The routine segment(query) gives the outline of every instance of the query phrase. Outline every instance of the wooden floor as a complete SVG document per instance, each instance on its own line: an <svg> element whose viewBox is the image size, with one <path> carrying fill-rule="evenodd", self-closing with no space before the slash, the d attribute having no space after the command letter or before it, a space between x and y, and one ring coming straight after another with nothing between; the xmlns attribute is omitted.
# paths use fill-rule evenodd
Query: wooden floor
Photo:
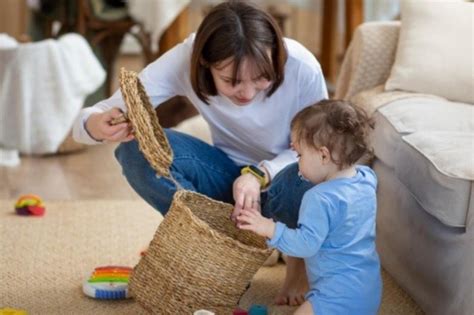
<svg viewBox="0 0 474 315"><path fill-rule="evenodd" d="M139 197L130 187L121 173L121 168L113 154L116 144L105 144L96 146L89 146L83 151L68 154L39 157L29 156L22 156L20 165L14 168L6 167L0 167L0 199L14 199L23 194L37 194L45 200L73 200L96 199L134 199Z"/></svg>

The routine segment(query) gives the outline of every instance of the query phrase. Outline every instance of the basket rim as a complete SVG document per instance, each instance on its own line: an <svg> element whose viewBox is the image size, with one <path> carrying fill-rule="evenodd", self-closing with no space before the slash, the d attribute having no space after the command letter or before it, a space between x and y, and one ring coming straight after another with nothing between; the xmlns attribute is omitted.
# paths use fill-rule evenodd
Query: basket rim
<svg viewBox="0 0 474 315"><path fill-rule="evenodd" d="M268 254L274 250L269 247L263 248L259 248L249 245L247 245L238 240L231 237L222 233L218 233L213 229L210 228L209 224L195 215L186 203L179 199L180 196L192 194L197 195L202 198L209 201L228 206L232 206L227 203L212 199L207 196L197 192L184 190L178 190L175 194L173 198L173 202L179 202L180 206L179 209L185 211L188 216L195 218L200 227L205 227L205 231L212 235L212 237L216 239L220 239L227 243L231 243L236 245L240 248L252 252L262 254Z"/></svg>

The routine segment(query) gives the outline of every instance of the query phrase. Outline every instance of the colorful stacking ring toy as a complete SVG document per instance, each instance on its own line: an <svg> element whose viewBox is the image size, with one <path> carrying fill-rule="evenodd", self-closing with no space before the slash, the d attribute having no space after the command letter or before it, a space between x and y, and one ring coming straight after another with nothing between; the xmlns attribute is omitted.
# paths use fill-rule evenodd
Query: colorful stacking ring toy
<svg viewBox="0 0 474 315"><path fill-rule="evenodd" d="M45 208L43 203L40 197L36 195L28 194L30 195L24 195L20 197L17 201L15 205L15 210L18 215L24 215L43 216L45 212Z"/></svg>
<svg viewBox="0 0 474 315"><path fill-rule="evenodd" d="M129 298L128 291L128 286L129 276L133 268L121 266L106 266L102 267L97 267L88 279L83 284L83 291L85 295L97 299L124 299Z"/></svg>

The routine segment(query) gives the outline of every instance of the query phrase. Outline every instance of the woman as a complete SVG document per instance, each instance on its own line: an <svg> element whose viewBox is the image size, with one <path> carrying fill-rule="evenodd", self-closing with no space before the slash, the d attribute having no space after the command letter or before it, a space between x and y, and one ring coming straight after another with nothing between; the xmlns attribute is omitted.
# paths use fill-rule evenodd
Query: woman
<svg viewBox="0 0 474 315"><path fill-rule="evenodd" d="M291 226L296 226L301 198L310 185L299 178L295 154L290 147L290 122L294 115L302 109L327 97L325 82L319 64L312 54L300 44L290 39L283 39L277 24L270 15L249 3L238 1L229 1L217 5L204 19L197 32L146 67L139 76L154 107L176 95L186 96L209 124L214 145L207 144L195 138L169 129L164 129L175 156L170 171L184 189L196 191L217 200L235 204L234 219L244 207L260 208L265 216L277 219ZM127 110L119 90L112 97L83 110L74 127L74 136L77 141L90 144L96 144L106 140L122 142L116 150L116 157L122 166L125 177L138 194L163 214L167 213L176 188L170 180L158 177L140 152L131 132L131 126L126 123L113 126L109 122ZM289 258L288 271L284 287L277 298L277 303L294 305L302 303L307 286L304 274L304 264L302 260Z"/></svg>

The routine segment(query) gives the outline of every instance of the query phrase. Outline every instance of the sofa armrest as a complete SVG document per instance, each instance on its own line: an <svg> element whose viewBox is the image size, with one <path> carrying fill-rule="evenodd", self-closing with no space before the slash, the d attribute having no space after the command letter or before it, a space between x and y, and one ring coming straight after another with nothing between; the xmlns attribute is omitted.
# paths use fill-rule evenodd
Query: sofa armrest
<svg viewBox="0 0 474 315"><path fill-rule="evenodd" d="M335 98L348 100L354 95L364 90L369 89L381 84L384 84L390 74L391 68L394 62L398 40L400 25L400 21L392 21L390 22L370 22L360 25L356 30L353 38L345 55L337 82L336 87Z"/></svg>

